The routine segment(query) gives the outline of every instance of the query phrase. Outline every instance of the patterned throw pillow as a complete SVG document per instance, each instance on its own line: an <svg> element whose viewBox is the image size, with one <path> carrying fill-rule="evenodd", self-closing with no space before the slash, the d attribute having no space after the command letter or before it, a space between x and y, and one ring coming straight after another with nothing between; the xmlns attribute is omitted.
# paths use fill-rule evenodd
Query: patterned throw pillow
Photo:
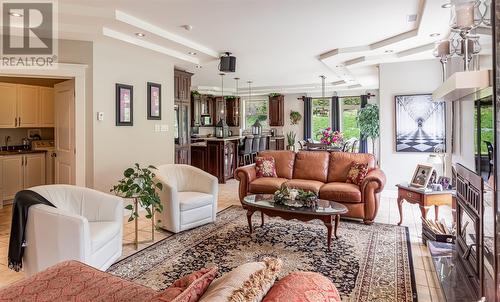
<svg viewBox="0 0 500 302"><path fill-rule="evenodd" d="M257 178L266 177L277 177L275 162L274 158L270 157L256 157L256 176Z"/></svg>
<svg viewBox="0 0 500 302"><path fill-rule="evenodd" d="M366 162L365 164L353 162L351 165L350 169L347 176L346 183L351 183L355 184L359 186L362 182L366 176L368 172L368 165Z"/></svg>
<svg viewBox="0 0 500 302"><path fill-rule="evenodd" d="M152 301L157 302L194 302L199 300L216 276L218 269L215 265L214 267L204 268L183 277L177 280L169 287L156 296Z"/></svg>
<svg viewBox="0 0 500 302"><path fill-rule="evenodd" d="M260 302L273 285L282 267L282 260L273 258L266 258L261 262L250 262L241 265L214 281L209 287L203 296L199 301L202 302Z"/></svg>
<svg viewBox="0 0 500 302"><path fill-rule="evenodd" d="M309 272L296 272L288 275L276 282L261 302L279 302L283 301L292 302L341 302L341 299L335 285L327 278L319 273Z"/></svg>

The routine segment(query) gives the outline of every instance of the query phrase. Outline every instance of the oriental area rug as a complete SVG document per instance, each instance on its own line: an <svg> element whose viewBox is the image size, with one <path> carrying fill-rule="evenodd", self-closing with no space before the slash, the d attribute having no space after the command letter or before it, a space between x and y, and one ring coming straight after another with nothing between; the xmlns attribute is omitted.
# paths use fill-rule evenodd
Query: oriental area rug
<svg viewBox="0 0 500 302"><path fill-rule="evenodd" d="M326 248L326 228L320 220L307 223L266 217L265 225L260 227L260 215L254 215L254 232L249 236L246 211L239 206L232 206L218 213L217 222L173 235L146 248L114 264L107 272L158 290L167 288L173 281L189 273L214 264L219 267L219 276L246 262L259 261L266 257L277 257L283 260L282 277L293 271L309 271L318 272L329 278L336 286L344 301L402 301L416 301L416 291L408 229L402 226L380 224L366 225L354 221L342 220L338 230L339 239L333 239L331 251Z"/></svg>

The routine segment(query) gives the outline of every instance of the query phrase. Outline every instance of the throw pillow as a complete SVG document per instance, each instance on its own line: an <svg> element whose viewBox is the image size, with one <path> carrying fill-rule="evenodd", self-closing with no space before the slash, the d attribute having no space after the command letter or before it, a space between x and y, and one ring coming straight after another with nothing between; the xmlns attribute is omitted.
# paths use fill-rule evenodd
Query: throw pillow
<svg viewBox="0 0 500 302"><path fill-rule="evenodd" d="M177 280L170 286L155 297L152 301L159 302L194 302L199 300L199 299L205 292L211 283L215 279L218 269L215 265L214 267L204 268L183 277Z"/></svg>
<svg viewBox="0 0 500 302"><path fill-rule="evenodd" d="M282 263L281 259L267 258L262 262L255 262L243 264L214 281L209 287L199 302L219 302L223 301L232 302L260 302L274 283L281 269Z"/></svg>
<svg viewBox="0 0 500 302"><path fill-rule="evenodd" d="M256 176L257 178L266 177L277 177L276 169L275 165L275 161L273 157L256 157Z"/></svg>
<svg viewBox="0 0 500 302"><path fill-rule="evenodd" d="M309 272L296 272L288 275L276 282L264 298L262 302L279 302L283 301L292 302L340 302L341 299L335 285L327 278L319 273Z"/></svg>
<svg viewBox="0 0 500 302"><path fill-rule="evenodd" d="M367 163L363 164L361 163L353 162L351 165L350 169L347 176L346 183L351 183L355 184L359 186L362 182L366 176L368 172L368 165Z"/></svg>

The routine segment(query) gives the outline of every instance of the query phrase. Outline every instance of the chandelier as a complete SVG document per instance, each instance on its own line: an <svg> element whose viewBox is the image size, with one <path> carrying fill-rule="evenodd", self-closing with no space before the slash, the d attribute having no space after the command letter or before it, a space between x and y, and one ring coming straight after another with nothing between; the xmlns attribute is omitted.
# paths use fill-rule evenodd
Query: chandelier
<svg viewBox="0 0 500 302"><path fill-rule="evenodd" d="M479 37L476 33L476 28L481 27L491 28L491 0L478 0L474 1L466 0L455 0L450 3L443 5L442 8L451 8L451 15L449 25L451 29L451 33L448 39L437 42L433 54L440 59L442 65L443 75L443 82L446 77L446 64L449 58L454 56L458 56L463 58L464 71L475 70L479 69L479 59L478 55L481 50L481 46L479 42Z"/></svg>

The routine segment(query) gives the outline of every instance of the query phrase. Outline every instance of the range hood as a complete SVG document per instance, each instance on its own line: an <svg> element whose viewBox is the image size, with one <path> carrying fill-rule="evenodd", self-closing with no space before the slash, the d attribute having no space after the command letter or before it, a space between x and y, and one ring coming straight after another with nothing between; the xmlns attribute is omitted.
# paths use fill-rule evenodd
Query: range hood
<svg viewBox="0 0 500 302"><path fill-rule="evenodd" d="M492 86L492 70L481 70L479 71L471 71L457 72L452 75L439 87L433 92L433 101L455 101L467 96L478 92L484 89Z"/></svg>

